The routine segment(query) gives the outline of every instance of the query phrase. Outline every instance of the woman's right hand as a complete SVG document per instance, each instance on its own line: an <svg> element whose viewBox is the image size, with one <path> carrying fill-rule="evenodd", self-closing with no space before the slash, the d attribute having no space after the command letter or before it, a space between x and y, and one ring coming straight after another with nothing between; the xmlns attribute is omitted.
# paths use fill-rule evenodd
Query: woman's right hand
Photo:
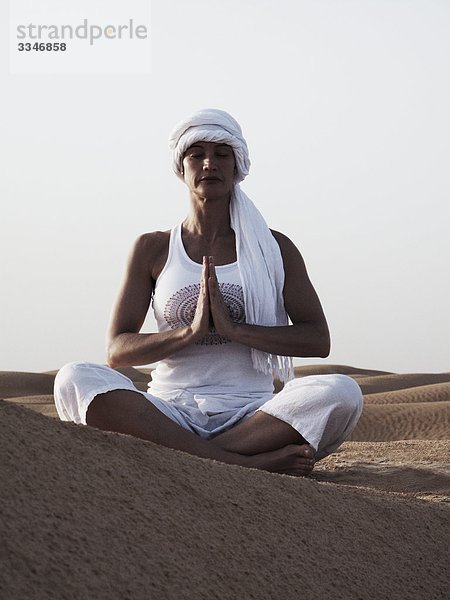
<svg viewBox="0 0 450 600"><path fill-rule="evenodd" d="M138 237L130 254L122 285L111 317L107 342L107 364L113 368L144 365L159 361L203 339L212 327L212 319L210 315L210 303L208 285L209 270L207 257L204 258L199 295L192 323L186 326L159 332L140 333L150 304L153 290L153 283L157 278L160 271L154 267L158 265L162 268L166 261L169 244L168 232L154 232Z"/></svg>
<svg viewBox="0 0 450 600"><path fill-rule="evenodd" d="M192 334L191 341L195 343L202 340L209 332L211 325L211 320L209 294L208 286L209 270L208 257L204 256L203 261L202 275L199 295L196 307L194 318L190 326L190 329Z"/></svg>

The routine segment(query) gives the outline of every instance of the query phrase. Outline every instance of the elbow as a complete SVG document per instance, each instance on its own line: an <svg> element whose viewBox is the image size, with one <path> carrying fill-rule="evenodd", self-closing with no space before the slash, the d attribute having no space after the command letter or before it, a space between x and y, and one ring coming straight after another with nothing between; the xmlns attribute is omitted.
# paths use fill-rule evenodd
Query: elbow
<svg viewBox="0 0 450 600"><path fill-rule="evenodd" d="M112 369L117 369L124 368L131 365L126 364L123 362L114 357L112 357L108 354L107 353L106 364L106 365Z"/></svg>
<svg viewBox="0 0 450 600"><path fill-rule="evenodd" d="M106 358L106 365L112 369L115 369L119 367L118 362L117 364L113 356L108 352L107 351Z"/></svg>
<svg viewBox="0 0 450 600"><path fill-rule="evenodd" d="M326 358L329 356L331 348L331 340L330 335L328 329L325 331L321 332L321 334L319 338L320 341L318 350L319 350L318 356L321 358Z"/></svg>
<svg viewBox="0 0 450 600"><path fill-rule="evenodd" d="M109 368L114 369L120 368L119 367L120 365L116 363L108 357L107 356L106 364Z"/></svg>
<svg viewBox="0 0 450 600"><path fill-rule="evenodd" d="M327 358L330 354L331 347L330 346L326 347L324 346L318 355L319 358Z"/></svg>
<svg viewBox="0 0 450 600"><path fill-rule="evenodd" d="M106 349L106 365L112 369L116 369L122 366L120 362L118 354L114 345L114 340L108 342Z"/></svg>

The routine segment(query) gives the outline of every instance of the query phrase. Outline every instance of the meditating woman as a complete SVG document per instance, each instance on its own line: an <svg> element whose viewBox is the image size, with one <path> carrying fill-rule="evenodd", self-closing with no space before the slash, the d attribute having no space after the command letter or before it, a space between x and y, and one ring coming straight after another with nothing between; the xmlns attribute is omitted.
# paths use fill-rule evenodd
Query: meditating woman
<svg viewBox="0 0 450 600"><path fill-rule="evenodd" d="M358 384L345 375L324 375L293 378L292 357L326 357L331 345L326 320L318 297L310 281L300 252L285 235L269 229L258 210L238 185L249 172L248 148L238 123L224 111L205 108L178 124L170 136L174 170L189 190L190 206L186 219L170 231L146 233L138 238L130 255L123 282L110 322L107 346L107 366L83 362L71 363L60 369L55 381L55 401L60 418L110 431L121 432L202 457L292 475L307 475L312 471L315 461L336 450L354 429L362 410L362 396ZM158 362L146 394L136 389L130 379L113 369ZM151 302L159 331L151 333L140 333ZM284 384L283 390L274 395L273 380L276 375Z"/></svg>

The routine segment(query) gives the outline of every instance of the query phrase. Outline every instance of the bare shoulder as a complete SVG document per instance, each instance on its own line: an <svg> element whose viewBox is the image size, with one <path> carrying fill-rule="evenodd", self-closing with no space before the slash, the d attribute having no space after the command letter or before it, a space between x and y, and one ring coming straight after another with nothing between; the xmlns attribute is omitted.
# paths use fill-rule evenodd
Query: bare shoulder
<svg viewBox="0 0 450 600"><path fill-rule="evenodd" d="M285 267L290 263L294 262L298 263L303 264L303 259L299 250L292 240L289 237L282 233L271 229L270 231L276 240L279 245Z"/></svg>
<svg viewBox="0 0 450 600"><path fill-rule="evenodd" d="M278 231L271 229L270 230L271 232L277 241L279 245L284 247L293 246L295 247L294 243L284 234Z"/></svg>
<svg viewBox="0 0 450 600"><path fill-rule="evenodd" d="M169 247L170 233L170 231L158 231L143 233L136 239L130 253L130 263L131 263L150 273L151 277L155 280L161 271L167 259Z"/></svg>
<svg viewBox="0 0 450 600"><path fill-rule="evenodd" d="M142 253L152 252L153 253L157 253L162 250L169 245L170 234L170 230L168 231L161 231L147 232L139 235L135 242L134 247L137 252Z"/></svg>

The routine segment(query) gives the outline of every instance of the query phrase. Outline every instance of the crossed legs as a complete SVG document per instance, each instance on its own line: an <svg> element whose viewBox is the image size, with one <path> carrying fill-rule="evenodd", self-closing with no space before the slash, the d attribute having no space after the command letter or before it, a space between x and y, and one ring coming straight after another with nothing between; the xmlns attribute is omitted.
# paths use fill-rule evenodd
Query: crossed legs
<svg viewBox="0 0 450 600"><path fill-rule="evenodd" d="M297 431L284 421L260 411L244 422L239 423L229 430L210 440L206 440L180 426L161 412L140 393L129 390L114 390L97 395L89 405L86 417L86 424L100 429L128 434L201 457L213 459L226 463L293 475L308 475L314 467L314 452Z"/></svg>
<svg viewBox="0 0 450 600"><path fill-rule="evenodd" d="M315 461L336 450L356 426L363 407L361 390L354 380L344 375L329 375L305 377L288 383L282 391L267 402L251 417L239 422L230 429L207 440L183 427L170 418L144 395L138 391L127 377L105 366L84 362L65 365L58 373L55 380L55 403L60 419L86 424L105 430L121 432L202 457L214 459L227 463L294 475L307 475L312 471ZM297 431L302 431L303 437Z"/></svg>

